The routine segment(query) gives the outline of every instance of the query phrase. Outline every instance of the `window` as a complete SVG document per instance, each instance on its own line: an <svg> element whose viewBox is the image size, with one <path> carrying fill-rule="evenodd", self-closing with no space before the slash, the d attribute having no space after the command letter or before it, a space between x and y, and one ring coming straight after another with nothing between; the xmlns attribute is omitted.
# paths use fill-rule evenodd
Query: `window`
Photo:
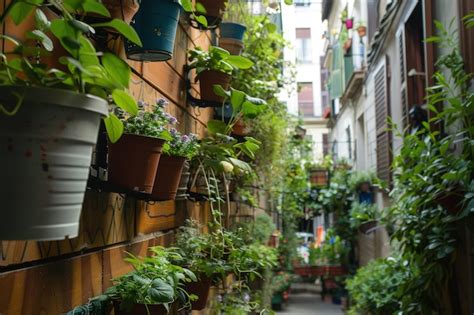
<svg viewBox="0 0 474 315"><path fill-rule="evenodd" d="M325 156L329 154L329 138L327 133L325 133L322 135L323 139L323 155Z"/></svg>
<svg viewBox="0 0 474 315"><path fill-rule="evenodd" d="M312 61L311 37L311 29L309 28L297 28L296 31L296 54L297 62L302 63L311 63Z"/></svg>
<svg viewBox="0 0 474 315"><path fill-rule="evenodd" d="M296 6L310 6L311 4L311 0L296 0L294 1L295 5Z"/></svg>
<svg viewBox="0 0 474 315"><path fill-rule="evenodd" d="M305 117L310 117L314 115L313 96L313 84L311 83L298 83L298 106L300 114L301 114Z"/></svg>

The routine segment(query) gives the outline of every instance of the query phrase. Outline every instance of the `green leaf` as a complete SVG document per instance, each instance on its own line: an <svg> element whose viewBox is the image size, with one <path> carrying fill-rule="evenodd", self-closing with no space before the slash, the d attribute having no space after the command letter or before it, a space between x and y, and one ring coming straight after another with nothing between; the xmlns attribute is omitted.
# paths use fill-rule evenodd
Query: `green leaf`
<svg viewBox="0 0 474 315"><path fill-rule="evenodd" d="M77 20L70 20L71 24L74 28L78 30L82 33L86 34L90 33L94 34L95 32L95 30L89 25L81 21Z"/></svg>
<svg viewBox="0 0 474 315"><path fill-rule="evenodd" d="M220 85L216 85L218 84L214 85L213 86L213 91L216 95L227 98L231 95L229 91L227 91Z"/></svg>
<svg viewBox="0 0 474 315"><path fill-rule="evenodd" d="M288 5L292 5L293 4L293 0L284 0L285 4Z"/></svg>
<svg viewBox="0 0 474 315"><path fill-rule="evenodd" d="M243 92L238 90L232 89L231 90L231 103L234 113L238 113L241 109L242 108L242 104L246 97L246 94Z"/></svg>
<svg viewBox="0 0 474 315"><path fill-rule="evenodd" d="M56 19L51 22L51 26L50 28L52 33L59 39L60 39L61 43L66 50L74 56L76 50L80 48L81 44L77 39L77 30L67 21L60 19Z"/></svg>
<svg viewBox="0 0 474 315"><path fill-rule="evenodd" d="M192 1L190 0L180 0L180 3L183 8L184 11L189 13L193 11Z"/></svg>
<svg viewBox="0 0 474 315"><path fill-rule="evenodd" d="M235 67L241 69L247 69L251 68L254 64L251 60L242 56L238 56L233 55L226 57L225 61Z"/></svg>
<svg viewBox="0 0 474 315"><path fill-rule="evenodd" d="M139 37L134 28L129 25L123 21L118 19L113 19L112 21L108 22L94 24L91 26L96 27L109 27L114 29L127 39L137 45L141 47L142 43Z"/></svg>
<svg viewBox="0 0 474 315"><path fill-rule="evenodd" d="M247 172L251 172L252 170L249 164L243 161L233 158L229 158L230 163L231 163L236 167L242 170Z"/></svg>
<svg viewBox="0 0 474 315"><path fill-rule="evenodd" d="M153 304L157 304L170 303L174 301L174 291L173 287L161 279L154 279L151 284L151 286L148 291L148 293L153 303Z"/></svg>
<svg viewBox="0 0 474 315"><path fill-rule="evenodd" d="M194 15L196 21L205 27L208 27L208 22L205 16L201 15Z"/></svg>
<svg viewBox="0 0 474 315"><path fill-rule="evenodd" d="M25 18L29 16L34 9L43 3L43 0L17 0L15 4L13 6L10 12L10 16L16 25L18 25L23 22Z"/></svg>
<svg viewBox="0 0 474 315"><path fill-rule="evenodd" d="M220 133L221 134L225 134L227 129L227 126L223 121L219 120L209 120L207 126L208 132L211 134L216 134Z"/></svg>
<svg viewBox="0 0 474 315"><path fill-rule="evenodd" d="M207 13L207 9L205 7L202 3L198 1L196 4L195 9L196 7L196 11L200 13L205 15Z"/></svg>
<svg viewBox="0 0 474 315"><path fill-rule="evenodd" d="M42 10L38 9L36 9L35 12L35 23L37 28L43 31L49 29L49 28L51 24L50 22Z"/></svg>
<svg viewBox="0 0 474 315"><path fill-rule="evenodd" d="M52 40L42 31L40 30L32 30L34 31L27 32L27 37L31 39L37 40L37 41L41 42L42 46L48 51L52 51L54 47Z"/></svg>
<svg viewBox="0 0 474 315"><path fill-rule="evenodd" d="M106 17L110 17L110 14L106 7L101 3L96 1L97 0L86 0L83 4L83 8L85 12L95 13Z"/></svg>
<svg viewBox="0 0 474 315"><path fill-rule="evenodd" d="M265 27L269 33L273 33L276 32L277 28L276 24L272 23L268 23L264 25L266 26Z"/></svg>
<svg viewBox="0 0 474 315"><path fill-rule="evenodd" d="M102 58L102 63L107 72L110 76L112 80L116 81L118 83L124 88L128 87L130 80L131 72L129 67L127 63L123 60L115 55L111 53L105 53Z"/></svg>
<svg viewBox="0 0 474 315"><path fill-rule="evenodd" d="M96 50L92 43L91 44L90 40L83 36L81 36L79 40L80 40L79 59L82 64L86 67L92 66L96 66L100 65L99 59L98 59Z"/></svg>
<svg viewBox="0 0 474 315"><path fill-rule="evenodd" d="M112 93L112 97L116 105L132 115L137 115L138 113L138 107L136 102L132 96L130 94L125 91L117 89L115 89Z"/></svg>
<svg viewBox="0 0 474 315"><path fill-rule="evenodd" d="M123 133L124 127L122 121L116 116L112 113L106 118L104 118L104 121L107 132L109 139L112 143L116 143L120 138Z"/></svg>

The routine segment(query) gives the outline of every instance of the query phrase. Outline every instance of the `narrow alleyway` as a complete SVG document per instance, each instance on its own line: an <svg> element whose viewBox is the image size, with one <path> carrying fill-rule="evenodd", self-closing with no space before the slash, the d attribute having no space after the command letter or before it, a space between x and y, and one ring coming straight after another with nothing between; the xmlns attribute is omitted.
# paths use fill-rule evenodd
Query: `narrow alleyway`
<svg viewBox="0 0 474 315"><path fill-rule="evenodd" d="M319 315L343 315L340 305L329 304L324 302L319 294L311 293L296 293L291 295L288 305L282 310L277 312L277 314L306 315L304 314Z"/></svg>

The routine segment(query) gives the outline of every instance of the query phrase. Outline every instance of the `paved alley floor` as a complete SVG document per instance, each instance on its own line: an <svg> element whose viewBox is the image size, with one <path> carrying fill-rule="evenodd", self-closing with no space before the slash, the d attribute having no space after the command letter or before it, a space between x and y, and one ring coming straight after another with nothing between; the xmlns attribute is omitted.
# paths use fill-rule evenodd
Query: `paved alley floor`
<svg viewBox="0 0 474 315"><path fill-rule="evenodd" d="M300 293L298 294L291 294L288 305L285 306L282 311L278 311L275 313L280 314L303 315L343 315L340 305L329 304L322 302L321 295L312 293Z"/></svg>

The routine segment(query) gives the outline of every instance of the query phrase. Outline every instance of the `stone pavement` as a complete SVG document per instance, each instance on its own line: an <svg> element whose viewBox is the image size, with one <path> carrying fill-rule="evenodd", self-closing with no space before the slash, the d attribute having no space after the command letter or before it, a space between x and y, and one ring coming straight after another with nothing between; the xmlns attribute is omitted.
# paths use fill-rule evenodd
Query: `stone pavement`
<svg viewBox="0 0 474 315"><path fill-rule="evenodd" d="M289 303L284 307L282 311L278 311L275 313L280 314L303 315L342 315L341 306L332 304L324 303L321 298L321 294L309 293L292 293L290 296Z"/></svg>

